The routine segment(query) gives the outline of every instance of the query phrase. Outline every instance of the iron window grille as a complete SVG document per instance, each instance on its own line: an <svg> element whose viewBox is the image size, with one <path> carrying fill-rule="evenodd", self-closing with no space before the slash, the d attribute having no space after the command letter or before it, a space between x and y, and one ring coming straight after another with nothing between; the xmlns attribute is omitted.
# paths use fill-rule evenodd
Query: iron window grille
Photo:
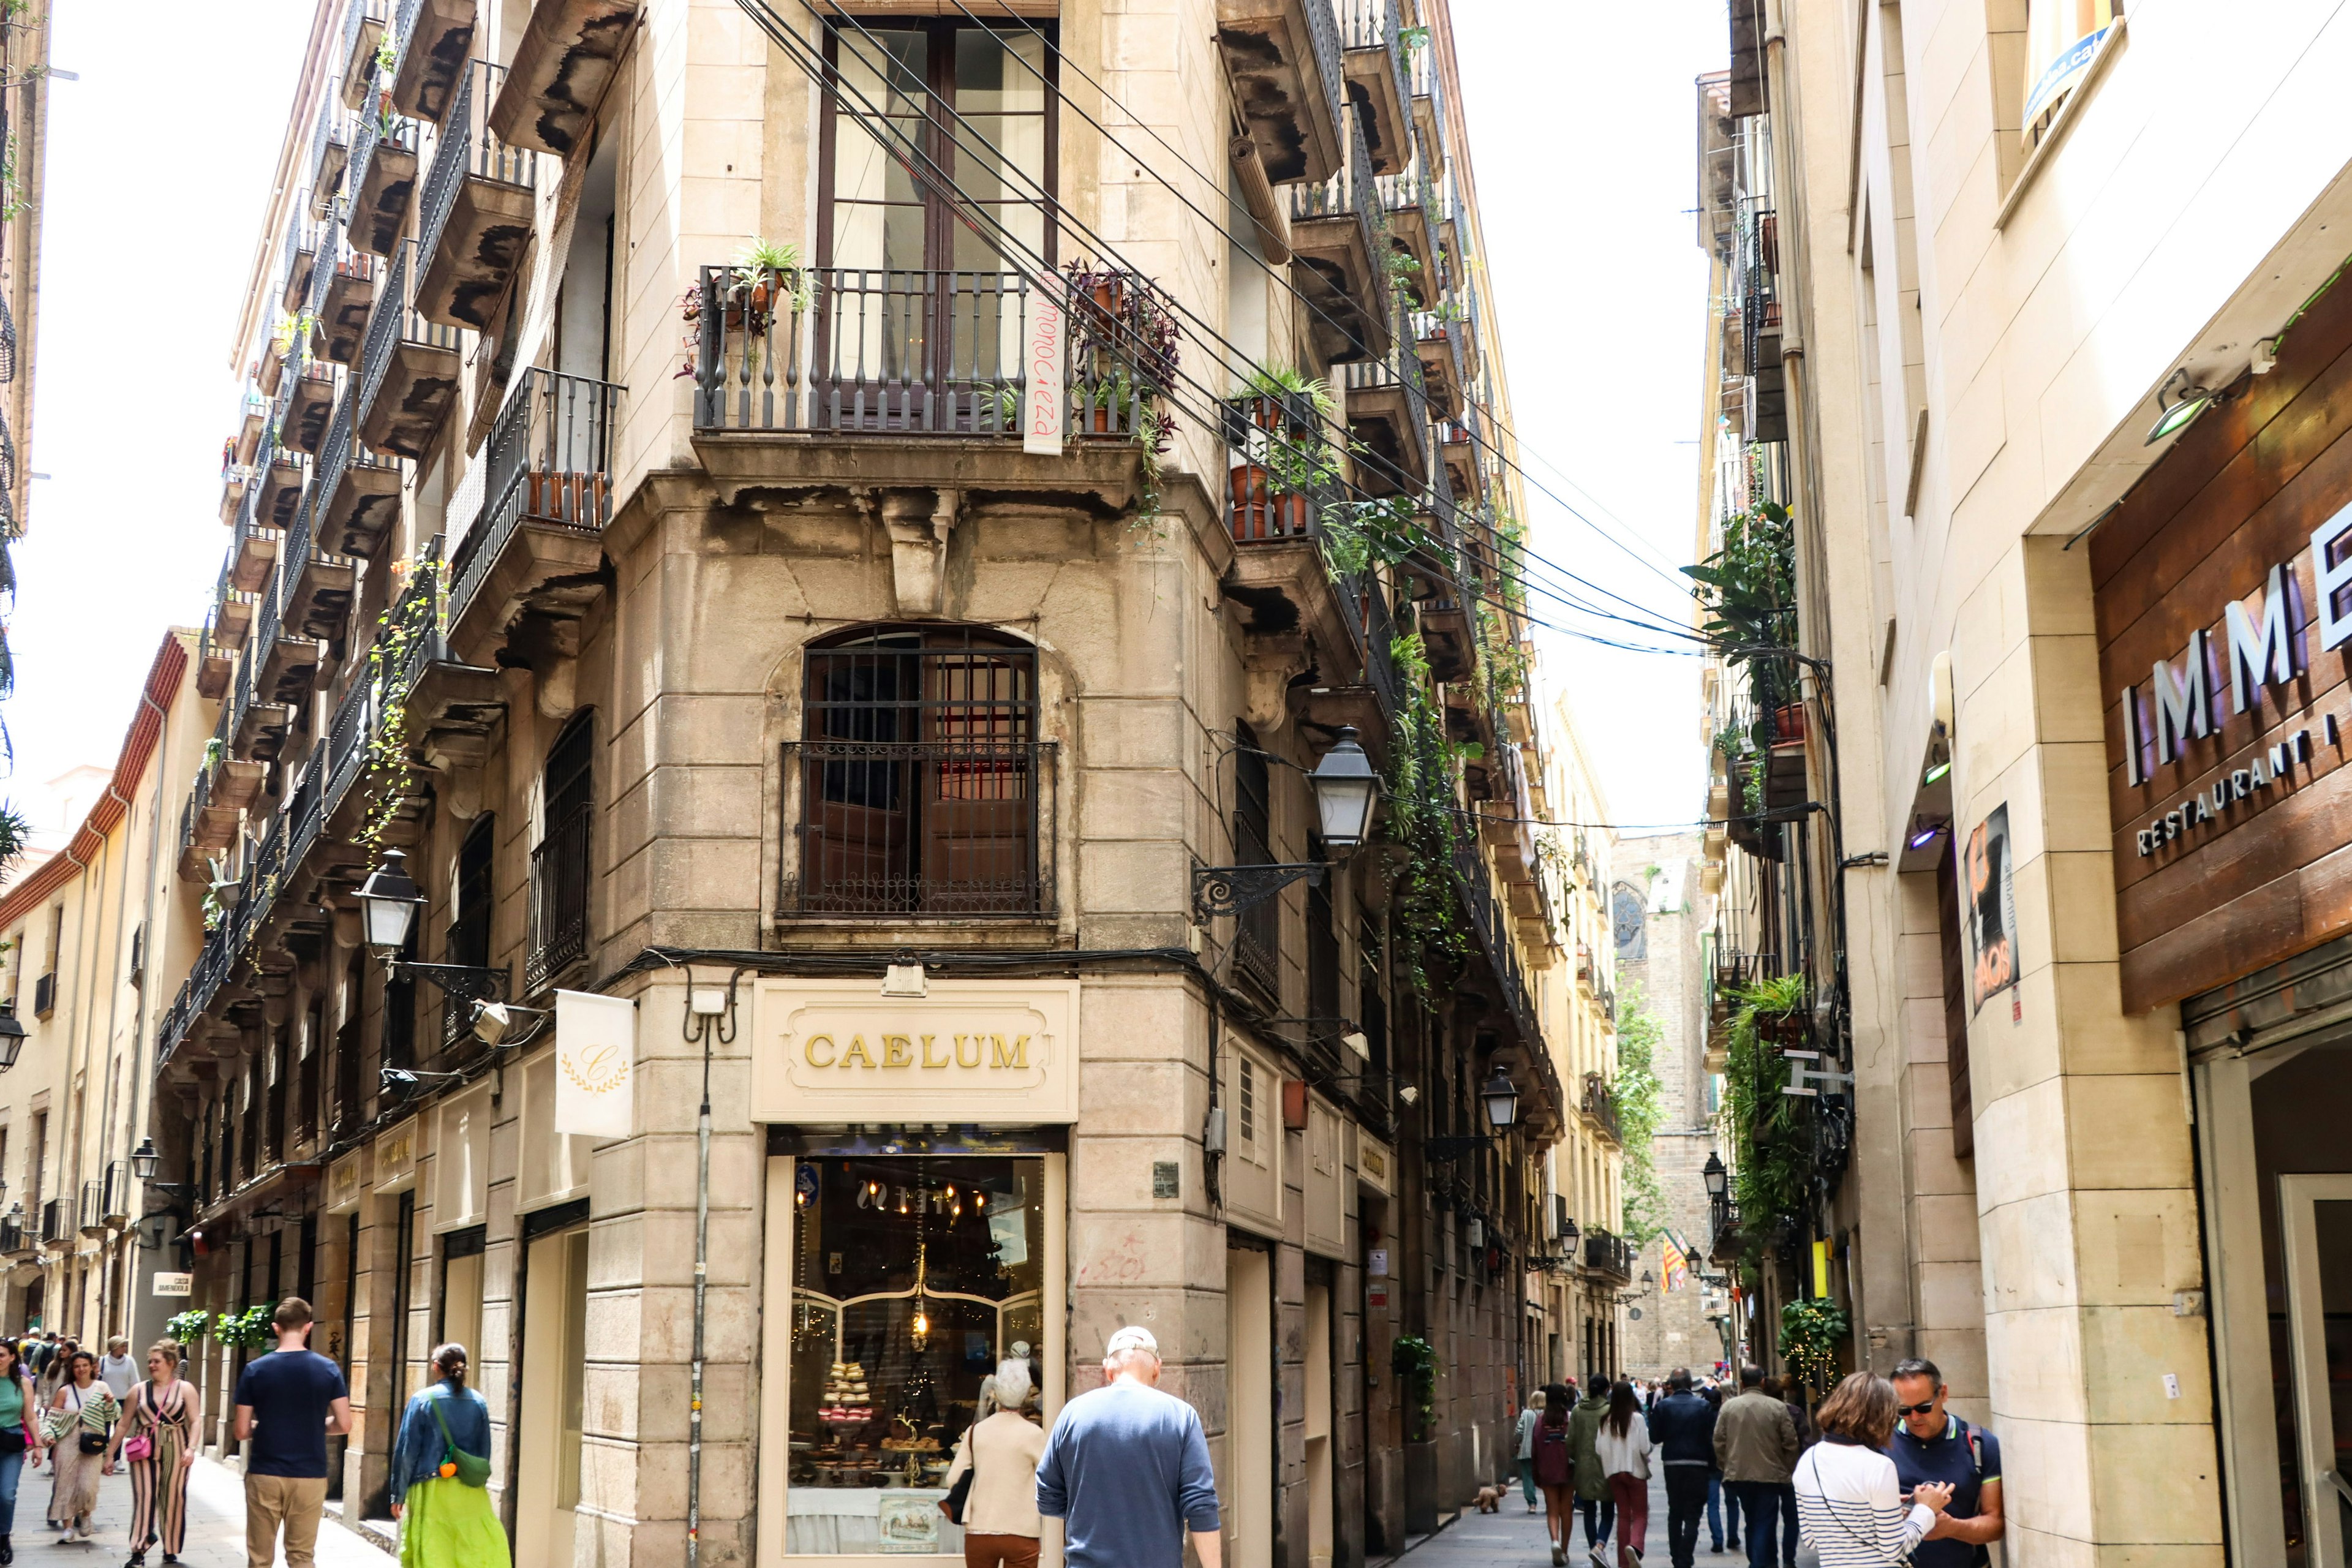
<svg viewBox="0 0 2352 1568"><path fill-rule="evenodd" d="M545 830L531 856L531 945L526 969L526 989L536 993L588 954L591 831L593 810L593 714L583 713L559 739L550 753L545 778Z"/></svg>
<svg viewBox="0 0 2352 1568"><path fill-rule="evenodd" d="M1234 820L1234 865L1243 866L1273 864L1270 766L1249 726L1237 724L1237 750L1235 754L1236 805ZM1256 986L1268 1001L1280 1001L1279 958L1282 900L1267 897L1243 910L1236 920L1235 973Z"/></svg>
<svg viewBox="0 0 2352 1568"><path fill-rule="evenodd" d="M780 914L856 917L1033 917L1051 914L1055 744L1037 739L1034 650L978 631L868 633L809 654L805 738L782 747L782 837L798 847L781 869Z"/></svg>

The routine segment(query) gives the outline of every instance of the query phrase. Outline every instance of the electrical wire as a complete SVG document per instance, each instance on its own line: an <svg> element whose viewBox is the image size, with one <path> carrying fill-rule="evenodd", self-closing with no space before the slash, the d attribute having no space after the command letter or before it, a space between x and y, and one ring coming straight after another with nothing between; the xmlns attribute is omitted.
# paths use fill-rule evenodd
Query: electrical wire
<svg viewBox="0 0 2352 1568"><path fill-rule="evenodd" d="M957 220L1006 258L1026 260L1041 272L1052 271L1046 259L955 183L954 179L857 86L839 79L838 69L814 54L814 47L789 29L764 0L739 0L739 5L813 82L834 96L837 112L844 110L915 179L951 204ZM937 104L993 157L999 170L1019 175L1049 205L1053 195L1039 180L1022 171L951 105ZM1161 396L1206 428L1222 425L1223 397L1181 369L1175 374L1220 412L1214 419L1184 402L1172 388L1161 388ZM1539 620L1501 601L1487 599L1494 606L1559 633L1629 651L1664 652ZM1181 300L1168 300L1171 309L1192 321L1202 335L1243 363L1252 363L1239 349ZM1066 209L1057 209L1076 237L1092 242L1098 256L1141 275L1091 226L1068 219ZM1694 637L1687 629L1662 623L1641 623L1565 598L1572 608L1665 636ZM842 19L883 55L880 63L857 50L857 61L887 82L889 56L865 25L843 12ZM803 7L841 43L848 42L839 28L815 11L814 0L803 0ZM1552 569L1632 607L1641 607L1555 565ZM1351 480L1334 480L1363 502L1377 501ZM865 114L842 103L845 92L865 106ZM876 129L869 118L888 127L889 136ZM1522 586L1542 587L1519 578Z"/></svg>
<svg viewBox="0 0 2352 1568"><path fill-rule="evenodd" d="M1286 269L1279 269L1258 254L1257 249L1194 203L1148 160L1139 157L1055 82L1024 59L1020 62L1056 99L1105 137L1191 210L1237 247L1286 292L1332 326L1346 330L1291 281ZM994 0L1011 20L1024 27L1129 121L1163 148L1207 188L1221 185L1075 61L1029 19L1020 16L1006 0ZM1664 567L1646 559L1529 473L1499 445L1466 425L1463 426L1475 447L1485 448L1512 472L1672 586L1687 591L1688 584ZM1569 484L1593 500L1597 510L1608 510L1558 465L1528 447L1517 432L1495 416L1491 403L1475 405L1502 436L1528 451ZM973 13L962 0L950 0L975 26L993 26ZM1631 533L1631 527L1610 512L1610 516Z"/></svg>

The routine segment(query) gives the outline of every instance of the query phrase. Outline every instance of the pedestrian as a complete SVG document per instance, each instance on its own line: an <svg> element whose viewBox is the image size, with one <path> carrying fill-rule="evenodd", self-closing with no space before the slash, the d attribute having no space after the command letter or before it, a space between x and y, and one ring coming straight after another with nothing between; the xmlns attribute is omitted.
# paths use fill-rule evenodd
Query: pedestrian
<svg viewBox="0 0 2352 1568"><path fill-rule="evenodd" d="M327 1488L327 1436L350 1431L352 1417L344 1375L332 1361L306 1348L313 1315L309 1302L289 1295L272 1313L278 1339L277 1350L249 1362L238 1378L234 1396L234 1436L247 1446L246 1462L247 1549L250 1568L272 1568L282 1527L288 1568L310 1568Z"/></svg>
<svg viewBox="0 0 2352 1568"><path fill-rule="evenodd" d="M133 1384L138 1379L138 1365L129 1355L129 1339L122 1335L114 1335L108 1340L106 1354L98 1363L98 1375L119 1403L127 1399Z"/></svg>
<svg viewBox="0 0 2352 1568"><path fill-rule="evenodd" d="M37 1376L36 1385L45 1412L67 1376L70 1342L60 1342L53 1334L45 1342L47 1356Z"/></svg>
<svg viewBox="0 0 2352 1568"><path fill-rule="evenodd" d="M53 1492L49 1507L52 1521L60 1531L59 1544L90 1541L89 1516L97 1502L100 1477L113 1470L109 1453L109 1435L121 1409L108 1387L97 1379L97 1357L88 1351L74 1350L67 1361L67 1376L53 1397L45 1426L52 1458Z"/></svg>
<svg viewBox="0 0 2352 1568"><path fill-rule="evenodd" d="M1037 1470L1036 1499L1039 1514L1064 1520L1064 1560L1068 1568L1181 1568L1187 1532L1202 1568L1222 1568L1221 1522L1214 1476L1202 1423L1192 1405L1157 1389L1162 1368L1155 1337L1144 1328L1129 1325L1110 1336L1102 1363L1107 1384L1066 1402L1054 1425Z"/></svg>
<svg viewBox="0 0 2352 1568"><path fill-rule="evenodd" d="M1552 1384L1542 1391L1539 1418L1530 1431L1530 1472L1542 1493L1553 1568L1563 1566L1573 1539L1576 1463L1571 1425L1572 1397L1563 1384Z"/></svg>
<svg viewBox="0 0 2352 1568"><path fill-rule="evenodd" d="M1596 1448L1599 1428L1609 1409L1614 1388L1609 1378L1595 1373L1586 1397L1578 1404L1570 1415L1570 1436L1574 1449L1576 1494L1584 1524L1589 1556L1594 1564L1606 1568L1600 1548L1610 1540L1615 1522L1615 1503Z"/></svg>
<svg viewBox="0 0 2352 1568"><path fill-rule="evenodd" d="M971 1477L960 1516L950 1514L962 1528L966 1568L1036 1568L1043 1531L1037 1503L1036 1472L1047 1441L1044 1430L1020 1414L1034 1385L1027 1361L1019 1358L1001 1361L990 1388L995 1407L968 1426L958 1440L956 1456L942 1483L952 1492L963 1476ZM941 1512L949 1512L947 1500L941 1500Z"/></svg>
<svg viewBox="0 0 2352 1568"><path fill-rule="evenodd" d="M13 1563L13 1521L21 1472L27 1460L37 1468L42 1447L39 1433L39 1406L16 1343L0 1340L0 1566Z"/></svg>
<svg viewBox="0 0 2352 1568"><path fill-rule="evenodd" d="M1648 1486L1654 1444L1632 1386L1621 1384L1612 1393L1608 1414L1601 1424L1596 1439L1597 1452L1615 1504L1618 1568L1637 1568L1645 1549L1648 1515Z"/></svg>
<svg viewBox="0 0 2352 1568"><path fill-rule="evenodd" d="M194 1434L194 1397L188 1384L179 1377L180 1352L176 1342L163 1339L151 1347L146 1359L147 1379L128 1394L124 1417L118 1425L110 1461L121 1460L129 1470L132 1501L128 1568L142 1568L147 1544L160 1540L164 1565L176 1564L186 1542L188 1479L195 1455Z"/></svg>
<svg viewBox="0 0 2352 1568"><path fill-rule="evenodd" d="M1738 1552L1737 1505L1730 1506L1727 1538L1722 1507L1728 1500L1724 1497L1720 1465L1714 1460L1710 1440L1706 1512L1712 1552ZM1718 1416L1725 1400L1720 1379L1710 1376L1700 1393Z"/></svg>
<svg viewBox="0 0 2352 1568"><path fill-rule="evenodd" d="M1717 1412L1694 1390L1689 1371L1676 1368L1667 1379L1665 1394L1655 1403L1647 1420L1663 1469L1667 1500L1670 1556L1674 1568L1693 1568L1698 1530L1708 1495L1707 1478L1713 1464L1713 1432Z"/></svg>
<svg viewBox="0 0 2352 1568"><path fill-rule="evenodd" d="M487 1402L467 1384L468 1355L465 1346L453 1342L436 1346L430 1358L438 1380L409 1398L398 1430L388 1483L392 1514L400 1523L399 1561L403 1568L509 1568L510 1559L506 1535L488 1499L490 1435Z"/></svg>
<svg viewBox="0 0 2352 1568"><path fill-rule="evenodd" d="M1780 1496L1801 1449L1786 1404L1763 1391L1764 1373L1753 1364L1740 1369L1741 1394L1726 1401L1715 1425L1714 1451L1737 1513L1745 1518L1748 1568L1776 1568L1781 1560L1776 1549Z"/></svg>
<svg viewBox="0 0 2352 1568"><path fill-rule="evenodd" d="M1780 1378L1780 1395L1789 1409L1793 1428L1797 1436L1801 1453L1811 1447L1818 1437L1808 1414L1805 1400L1806 1384L1792 1374ZM1799 1536L1799 1516L1793 1487L1784 1487L1780 1493L1784 1568L1795 1568L1795 1556Z"/></svg>
<svg viewBox="0 0 2352 1568"><path fill-rule="evenodd" d="M1543 1388L1530 1391L1527 1404L1517 1418L1516 1457L1528 1511L1536 1512L1538 1506L1538 1485L1534 1471L1531 1445L1534 1429L1546 1407L1547 1393Z"/></svg>
<svg viewBox="0 0 2352 1568"><path fill-rule="evenodd" d="M1896 1466L1883 1451L1896 1424L1895 1390L1887 1380L1864 1371L1848 1374L1822 1406L1818 1418L1822 1438L1800 1459L1792 1475L1804 1542L1814 1549L1823 1568L1900 1568L1932 1527L1952 1497L1949 1483L1924 1481L1914 1489L1908 1508L1902 1500Z"/></svg>
<svg viewBox="0 0 2352 1568"><path fill-rule="evenodd" d="M1993 1434L1945 1411L1948 1390L1934 1362L1909 1358L1895 1364L1892 1375L1899 1421L1885 1449L1897 1472L1901 1490L1913 1491L1925 1481L1949 1484L1953 1494L1928 1535L1911 1552L1914 1568L1969 1568L1988 1556L1986 1545L2004 1537L2000 1446Z"/></svg>

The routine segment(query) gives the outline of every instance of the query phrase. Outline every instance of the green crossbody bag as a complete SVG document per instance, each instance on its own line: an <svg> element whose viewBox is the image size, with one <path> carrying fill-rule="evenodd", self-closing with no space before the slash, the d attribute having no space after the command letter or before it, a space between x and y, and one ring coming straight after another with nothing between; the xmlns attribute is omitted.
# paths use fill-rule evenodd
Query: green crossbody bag
<svg viewBox="0 0 2352 1568"><path fill-rule="evenodd" d="M470 1488L485 1488L490 1476L490 1459L486 1456L476 1456L458 1447L452 1438L442 1414L440 1399L427 1399L445 1441L446 1457L445 1462L453 1466L456 1478Z"/></svg>

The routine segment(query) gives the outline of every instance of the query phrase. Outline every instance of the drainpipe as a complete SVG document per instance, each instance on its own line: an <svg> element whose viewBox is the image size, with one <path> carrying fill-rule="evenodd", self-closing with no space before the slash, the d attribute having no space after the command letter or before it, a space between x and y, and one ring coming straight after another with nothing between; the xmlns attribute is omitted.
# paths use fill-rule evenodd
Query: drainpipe
<svg viewBox="0 0 2352 1568"><path fill-rule="evenodd" d="M112 1069L111 1052L121 984L119 979L109 987L106 1027L102 1041L108 1065L100 1132L99 1168L101 1189L101 1218L103 1215L103 1184L112 1142L116 1075ZM116 934L112 961L117 966L122 962L124 951L121 927L127 911L128 870L131 860L127 847L133 803L122 796L115 784L110 779L106 794L121 808L125 852L118 867ZM100 1334L107 1332L114 1294L112 1287L119 1247L101 1247L99 1320ZM134 1039L131 1054L131 1070L137 1071L138 1049ZM103 983L103 976L94 976L93 984ZM152 705L152 700L142 695L142 700Z"/></svg>
<svg viewBox="0 0 2352 1568"><path fill-rule="evenodd" d="M143 963L151 974L156 972L159 937L154 916L164 817L164 780L167 773L170 737L170 710L151 697L145 699L158 717L159 732L154 754L157 760L141 927L144 942ZM151 984L142 976L134 1022L130 1126L126 1131L126 1142L137 1146L129 1134L144 1123L144 1106L152 1102L152 1039L149 1032ZM138 1215L133 1213L130 1244L135 1259ZM126 1311L125 1331L131 1330Z"/></svg>
<svg viewBox="0 0 2352 1568"><path fill-rule="evenodd" d="M686 1543L686 1568L698 1568L704 1389L709 1213L712 1120L710 1089L713 1026L704 1018L700 1031L703 1052L702 1088L697 1124L698 1159L688 1462L688 1531ZM692 1005L689 976L688 1016Z"/></svg>

